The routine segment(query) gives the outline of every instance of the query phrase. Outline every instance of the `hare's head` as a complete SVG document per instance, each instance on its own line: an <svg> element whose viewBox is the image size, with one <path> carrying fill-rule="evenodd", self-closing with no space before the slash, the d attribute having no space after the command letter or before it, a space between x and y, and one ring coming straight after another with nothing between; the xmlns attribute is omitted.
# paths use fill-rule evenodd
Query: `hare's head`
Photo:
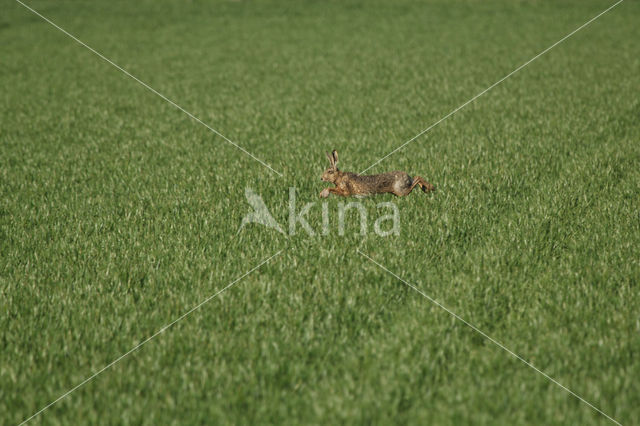
<svg viewBox="0 0 640 426"><path fill-rule="evenodd" d="M330 182L334 183L338 176L339 170L337 166L338 160L338 155L336 150L333 150L331 154L326 153L328 159L330 163L330 167L324 171L321 180L326 182Z"/></svg>

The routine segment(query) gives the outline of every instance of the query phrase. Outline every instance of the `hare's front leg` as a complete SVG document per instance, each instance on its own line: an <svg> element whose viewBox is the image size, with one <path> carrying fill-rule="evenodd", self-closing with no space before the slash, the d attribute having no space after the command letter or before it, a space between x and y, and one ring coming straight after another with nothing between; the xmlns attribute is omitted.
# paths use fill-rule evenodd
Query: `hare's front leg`
<svg viewBox="0 0 640 426"><path fill-rule="evenodd" d="M323 198L327 198L330 194L334 194L342 196L347 196L349 195L348 191L343 190L338 187L335 187L331 188L326 188L320 193L320 197Z"/></svg>

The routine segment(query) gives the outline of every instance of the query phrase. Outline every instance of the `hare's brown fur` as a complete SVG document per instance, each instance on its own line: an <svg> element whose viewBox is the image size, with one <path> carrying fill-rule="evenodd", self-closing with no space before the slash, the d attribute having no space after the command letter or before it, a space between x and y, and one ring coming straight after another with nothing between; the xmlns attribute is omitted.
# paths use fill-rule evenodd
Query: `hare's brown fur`
<svg viewBox="0 0 640 426"><path fill-rule="evenodd" d="M330 193L343 196L365 196L374 194L391 193L397 196L405 196L409 194L417 184L425 192L433 191L435 187L421 177L417 176L414 179L405 172L397 171L374 175L361 175L354 173L341 171L337 168L338 158L335 149L331 154L327 153L331 166L323 173L322 178L323 181L334 183L336 188L325 188L319 196L327 198Z"/></svg>

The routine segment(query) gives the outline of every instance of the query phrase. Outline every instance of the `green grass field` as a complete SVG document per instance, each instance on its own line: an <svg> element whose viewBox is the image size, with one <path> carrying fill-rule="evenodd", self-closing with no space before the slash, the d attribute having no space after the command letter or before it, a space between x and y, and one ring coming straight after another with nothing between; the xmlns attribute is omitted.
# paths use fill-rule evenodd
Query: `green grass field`
<svg viewBox="0 0 640 426"><path fill-rule="evenodd" d="M12 0L5 0L0 21L0 424L18 424L281 249L281 254L31 420L29 424L353 424L611 424L610 420L465 325L357 252L361 251L477 327L622 424L640 424L640 82L639 3L627 0L368 172L402 170L425 177L439 189L433 195L415 191L405 199L386 195L361 201L374 219L379 201L394 201L401 215L399 236L362 235L355 215L348 216L346 236L337 233L338 198L328 199L332 231L328 234L286 236L255 223L237 231L246 212L245 187L259 193L282 226L287 227L289 187L297 187L298 204L316 201L308 222L320 230L320 175L328 163L323 151L338 149L343 170L359 172L614 3L607 1L364 1L306 2L100 1L92 2L32 0L26 3L283 174L281 178Z"/></svg>

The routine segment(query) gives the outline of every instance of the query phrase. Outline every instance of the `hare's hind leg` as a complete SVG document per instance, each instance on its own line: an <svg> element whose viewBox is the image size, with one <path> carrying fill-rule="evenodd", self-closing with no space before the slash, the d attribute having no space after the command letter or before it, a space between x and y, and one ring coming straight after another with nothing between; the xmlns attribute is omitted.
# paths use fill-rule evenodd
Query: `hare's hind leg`
<svg viewBox="0 0 640 426"><path fill-rule="evenodd" d="M423 192L429 192L435 190L434 186L419 176L416 176L413 180L413 182L409 191L410 193L416 185L419 185Z"/></svg>
<svg viewBox="0 0 640 426"><path fill-rule="evenodd" d="M408 174L398 172L394 177L394 181L391 187L388 191L399 197L406 196L411 192L413 188L412 184L413 182L411 178Z"/></svg>

